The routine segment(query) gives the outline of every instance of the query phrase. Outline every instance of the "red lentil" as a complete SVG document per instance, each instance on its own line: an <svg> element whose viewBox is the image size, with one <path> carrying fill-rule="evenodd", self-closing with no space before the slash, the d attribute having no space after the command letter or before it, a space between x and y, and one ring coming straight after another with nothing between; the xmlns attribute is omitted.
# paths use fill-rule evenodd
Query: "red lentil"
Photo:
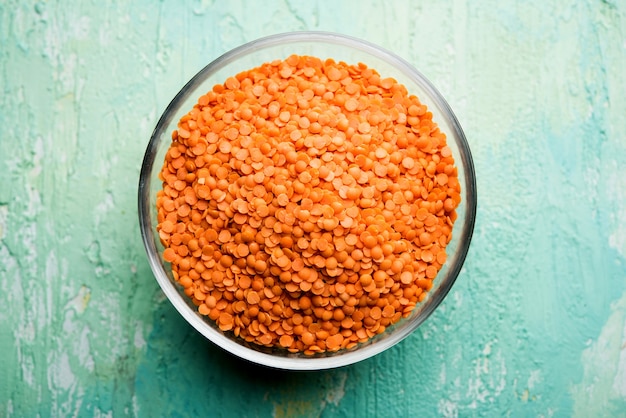
<svg viewBox="0 0 626 418"><path fill-rule="evenodd" d="M423 300L446 259L446 246L450 239L461 191L450 147L425 106L392 78L384 78L363 64L354 65L307 56L293 55L235 75L202 96L192 110L180 119L160 174L164 187L157 194L158 232L164 248L163 259L170 264L175 278L198 307L199 313L212 319L221 330L256 344L282 347L290 351L309 354L351 348L375 336L409 314Z"/></svg>

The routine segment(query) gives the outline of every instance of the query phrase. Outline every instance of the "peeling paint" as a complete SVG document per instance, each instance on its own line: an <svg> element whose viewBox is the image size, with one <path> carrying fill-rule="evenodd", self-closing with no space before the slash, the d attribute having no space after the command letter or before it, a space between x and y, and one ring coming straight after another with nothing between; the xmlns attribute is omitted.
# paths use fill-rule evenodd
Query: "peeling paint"
<svg viewBox="0 0 626 418"><path fill-rule="evenodd" d="M0 205L0 240L2 240L7 232L7 225L8 209L8 205Z"/></svg>
<svg viewBox="0 0 626 418"><path fill-rule="evenodd" d="M89 287L84 285L80 287L78 292L66 305L66 309L74 309L76 313L81 314L85 311L88 305L91 298L91 291Z"/></svg>
<svg viewBox="0 0 626 418"><path fill-rule="evenodd" d="M612 313L602 328L598 339L592 342L588 348L583 351L581 358L583 369L582 381L574 385L571 390L574 401L574 416L578 417L601 416L612 416L618 413L626 411L626 356L626 291L618 301L613 304L611 308Z"/></svg>
<svg viewBox="0 0 626 418"><path fill-rule="evenodd" d="M338 373L339 379L337 385L327 392L325 402L338 406L345 395L345 389L346 381L348 377L348 374L344 372L345 373Z"/></svg>
<svg viewBox="0 0 626 418"><path fill-rule="evenodd" d="M135 327L135 329L134 340L133 338L135 348L139 349L143 349L146 345L146 341L143 334L143 328L141 324L137 323Z"/></svg>
<svg viewBox="0 0 626 418"><path fill-rule="evenodd" d="M609 189L614 198L617 203L617 207L611 220L615 225L613 232L609 235L609 245L621 254L626 259L626 171L623 167L613 163L611 168L612 173L609 182Z"/></svg>

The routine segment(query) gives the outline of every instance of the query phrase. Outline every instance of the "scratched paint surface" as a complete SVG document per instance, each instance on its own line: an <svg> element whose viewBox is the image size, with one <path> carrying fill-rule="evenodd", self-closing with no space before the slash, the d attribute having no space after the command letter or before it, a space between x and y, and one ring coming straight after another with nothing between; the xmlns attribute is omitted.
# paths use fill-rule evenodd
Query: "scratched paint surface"
<svg viewBox="0 0 626 418"><path fill-rule="evenodd" d="M125 2L19 1L0 2L0 353L0 416L359 416L626 416L626 81L626 5L619 1L524 2L480 1L403 2L263 1ZM205 64L231 48L266 34L304 29L342 32L380 44L414 63L448 99L465 130L475 158L479 193L479 214L468 260L450 295L434 315L411 337L379 356L342 369L313 373L289 373L250 366L222 352L193 331L165 300L147 264L137 225L136 184L143 152L157 117L180 87Z"/></svg>

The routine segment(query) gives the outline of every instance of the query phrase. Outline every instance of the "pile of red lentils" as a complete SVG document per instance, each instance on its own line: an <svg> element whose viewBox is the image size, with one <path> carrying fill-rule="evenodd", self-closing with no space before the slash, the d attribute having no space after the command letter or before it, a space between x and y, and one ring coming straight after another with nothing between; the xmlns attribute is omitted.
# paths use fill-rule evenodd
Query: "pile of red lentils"
<svg viewBox="0 0 626 418"><path fill-rule="evenodd" d="M445 136L432 119L432 112L393 78L384 78L364 64L350 65L330 59L293 55L232 76L201 97L191 111L180 119L160 175L163 185L157 196L158 232L164 248L163 259L171 264L173 275L202 315L208 316L220 329L246 341L308 355L351 348L370 339L407 315L423 300L446 259L446 249L461 198L457 170Z"/></svg>

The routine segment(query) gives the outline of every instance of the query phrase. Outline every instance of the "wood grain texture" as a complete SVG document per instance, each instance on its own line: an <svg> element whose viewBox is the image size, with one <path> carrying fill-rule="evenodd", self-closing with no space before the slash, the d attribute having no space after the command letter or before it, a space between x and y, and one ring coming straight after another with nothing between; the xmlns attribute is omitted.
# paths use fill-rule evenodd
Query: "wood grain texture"
<svg viewBox="0 0 626 418"><path fill-rule="evenodd" d="M217 417L580 416L626 416L626 5L619 1L544 2L460 1L270 1L116 2L109 6L101 2L11 0L0 3L0 370L0 416L213 416ZM479 210L473 243L463 271L446 301L415 334L383 354L350 367L316 373L291 373L258 368L227 355L190 328L164 298L148 266L137 223L136 188L143 153L156 120L179 88L203 66L233 47L264 35L295 30L328 30L356 36L387 48L415 64L447 98L464 128L475 159L479 196Z"/></svg>

